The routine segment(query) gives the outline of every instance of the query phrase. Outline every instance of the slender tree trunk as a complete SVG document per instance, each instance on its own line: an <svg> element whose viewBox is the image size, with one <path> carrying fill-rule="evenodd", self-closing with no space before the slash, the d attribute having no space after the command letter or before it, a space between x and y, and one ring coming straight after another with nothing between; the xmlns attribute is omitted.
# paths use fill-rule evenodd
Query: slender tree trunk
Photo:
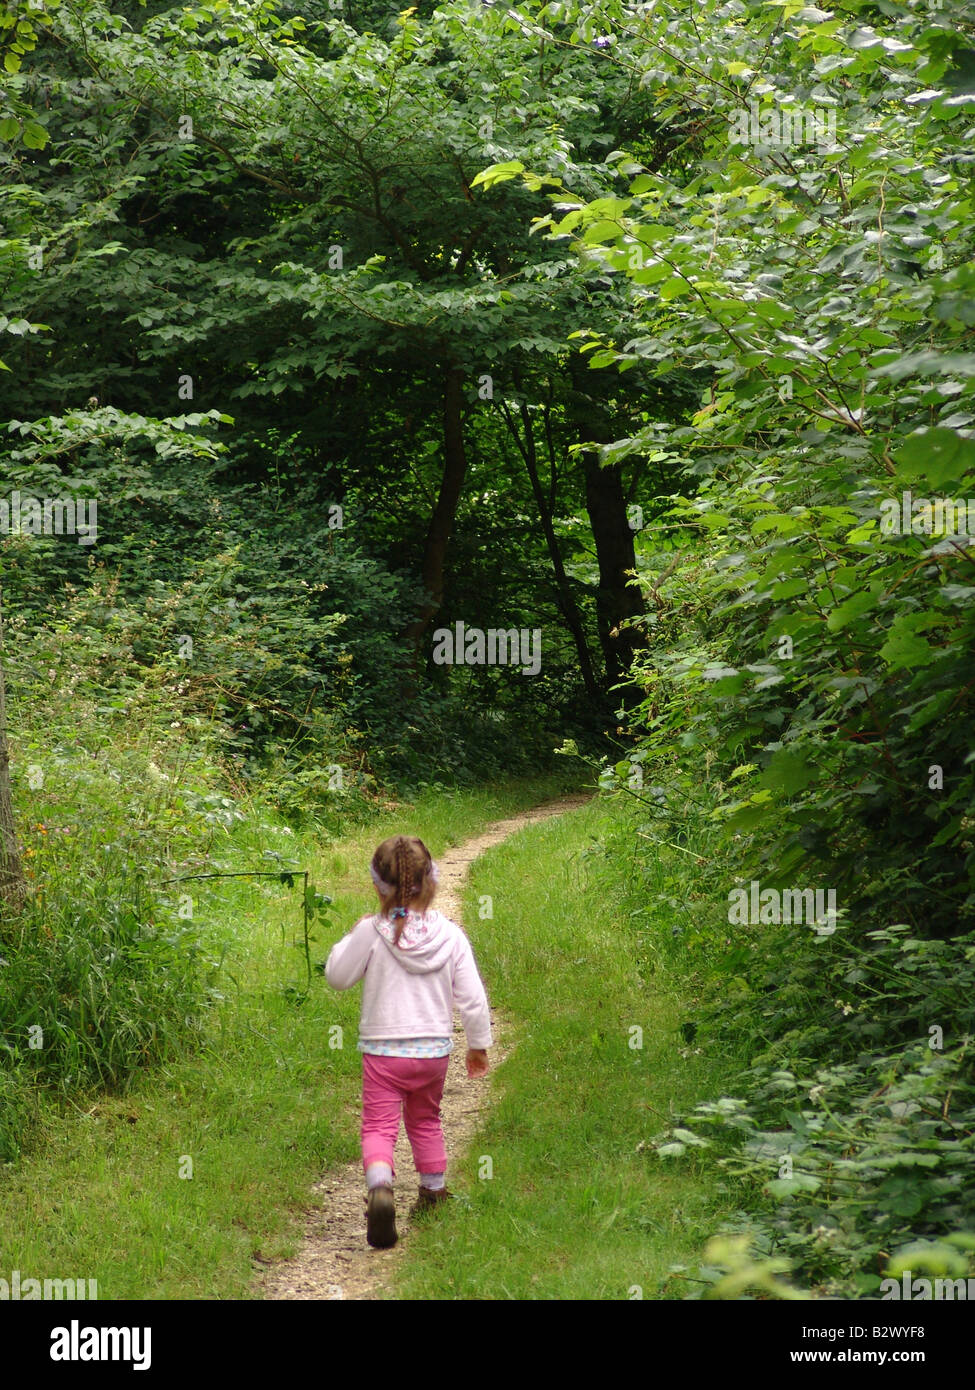
<svg viewBox="0 0 975 1390"><path fill-rule="evenodd" d="M572 593L552 521L552 510L548 504L540 481L537 464L537 451L528 405L522 404L520 410L525 436L523 443L506 405L503 409L508 427L515 439L524 460L537 506L555 577L558 605L575 643L581 673L587 696L597 703L600 699L600 692L595 676L581 615Z"/></svg>
<svg viewBox="0 0 975 1390"><path fill-rule="evenodd" d="M27 891L19 851L13 809L9 773L9 756L6 732L6 710L5 687L2 660L3 647L2 594L0 590L0 904L11 907L19 906Z"/></svg>
<svg viewBox="0 0 975 1390"><path fill-rule="evenodd" d="M597 629L605 661L607 681L610 686L623 684L621 695L624 707L636 703L643 697L638 686L626 683L635 653L645 647L645 638L639 628L621 627L626 620L644 615L645 607L641 590L629 582L636 567L634 532L630 527L621 464L602 467L596 450L589 449L582 454L587 510L594 540L599 570L599 584L597 592ZM586 390L585 365L574 356L568 364L577 398L574 412L580 443L609 443L613 437L598 405Z"/></svg>
<svg viewBox="0 0 975 1390"><path fill-rule="evenodd" d="M425 604L403 635L413 648L415 672L419 670L420 645L432 619L442 604L444 592L446 557L467 470L467 461L463 430L463 370L450 367L444 377L443 420L444 464L439 495L432 515L425 542L422 570L422 581L427 596Z"/></svg>
<svg viewBox="0 0 975 1390"><path fill-rule="evenodd" d="M629 582L636 567L634 533L630 527L619 464L601 468L597 454L588 451L584 456L587 509L594 539L599 567L599 587L597 593L597 623L609 684L614 685L626 680L636 652L645 646L645 638L639 629L621 626L627 619L642 616L645 612L642 592ZM624 692L624 703L629 703L631 694L640 692Z"/></svg>
<svg viewBox="0 0 975 1390"><path fill-rule="evenodd" d="M606 666L606 685L622 685L619 702L628 708L644 697L639 686L627 681L634 655L646 645L641 628L619 627L629 619L645 616L645 604L639 588L629 582L638 564L623 485L622 463L601 467L596 449L586 449L581 455L586 491L586 505L599 568L599 585L595 602L599 639ZM566 365L573 386L567 416L576 429L581 445L612 442L616 436L604 405L595 394L586 363L574 352Z"/></svg>

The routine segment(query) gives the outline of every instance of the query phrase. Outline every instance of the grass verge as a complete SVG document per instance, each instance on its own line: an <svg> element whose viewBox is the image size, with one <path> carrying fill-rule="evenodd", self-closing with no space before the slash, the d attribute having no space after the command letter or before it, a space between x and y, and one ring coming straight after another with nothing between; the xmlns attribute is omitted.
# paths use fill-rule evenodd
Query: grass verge
<svg viewBox="0 0 975 1390"><path fill-rule="evenodd" d="M466 1157L451 1156L451 1185L460 1197L412 1234L410 1258L402 1265L394 1296L405 1299L644 1299L685 1297L689 1285L668 1273L670 1265L698 1263L705 1240L739 1205L739 1195L688 1155L677 1168L653 1153L646 1141L734 1076L741 1062L687 1045L682 1026L696 1007L687 986L663 963L657 943L671 940L671 920L648 921L644 909L635 928L624 886L601 846L612 825L606 805L597 801L557 819L533 825L485 854L472 868L464 917L493 1004L513 1021L515 1049L495 1075L495 1098ZM493 898L493 919L479 921L476 905L483 894ZM661 881L675 867L660 865Z"/></svg>
<svg viewBox="0 0 975 1390"><path fill-rule="evenodd" d="M261 1296L254 1277L265 1262L295 1253L300 1233L295 1213L307 1204L309 1185L329 1166L358 1156L359 1057L355 1045L359 996L337 994L316 974L309 997L298 1007L285 990L304 983L300 893L271 880L228 879L193 885L193 918L225 956L221 1002L212 1011L205 1043L195 1055L138 1074L124 1092L40 1093L36 1136L22 1158L0 1170L0 1274L39 1278L96 1279L101 1299L247 1299ZM435 855L498 819L564 790L564 781L554 778L471 791L429 790L410 805L392 807L345 837L324 844L253 817L228 836L212 867L227 870L268 867L267 849L307 867L317 888L335 899L327 927L316 927L312 959L323 960L330 946L372 902L367 863L377 841L400 830L421 835Z"/></svg>

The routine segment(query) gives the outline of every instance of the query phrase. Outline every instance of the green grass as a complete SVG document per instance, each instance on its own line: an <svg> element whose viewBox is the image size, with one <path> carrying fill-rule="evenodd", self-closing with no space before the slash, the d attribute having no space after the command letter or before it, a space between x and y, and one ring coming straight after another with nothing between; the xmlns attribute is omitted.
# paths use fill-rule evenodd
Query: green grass
<svg viewBox="0 0 975 1390"><path fill-rule="evenodd" d="M597 842L610 823L606 806L597 803L527 829L490 851L474 865L464 916L492 1002L513 1019L516 1048L495 1075L494 1101L467 1156L451 1155L451 1185L461 1200L433 1216L413 1236L394 1294L403 1299L609 1299L685 1297L690 1286L667 1275L670 1265L698 1263L705 1241L739 1203L732 1189L719 1190L713 1175L687 1154L676 1168L642 1146L700 1099L712 1096L734 1072L734 1062L685 1045L680 1027L694 1009L672 970L660 965L672 918L635 927L617 874L604 863ZM479 921L476 901L486 893L493 898L493 920ZM652 870L660 886L675 869L672 863ZM631 1028L642 1028L642 1048L630 1047Z"/></svg>
<svg viewBox="0 0 975 1390"><path fill-rule="evenodd" d="M260 1262L296 1252L310 1185L326 1168L358 1157L360 1065L355 1045L359 1000L356 991L341 995L315 974L311 993L300 1008L284 996L287 984L304 985L299 891L267 880L229 880L184 886L193 893L193 916L215 946L227 949L222 979L225 1001L214 1010L205 1046L196 1055L140 1073L123 1094L40 1095L38 1129L23 1157L0 1175L0 1275L18 1268L23 1277L96 1279L103 1299L240 1299L260 1296L253 1277ZM311 955L317 962L373 901L367 866L376 842L401 830L421 835L436 856L490 822L559 792L564 784L555 778L474 791L427 791L413 805L391 808L342 839L322 844L266 822L243 824L220 848L218 868L259 868L266 848L295 859L335 901L328 927L317 926ZM343 1048L329 1048L329 1028L343 1028Z"/></svg>

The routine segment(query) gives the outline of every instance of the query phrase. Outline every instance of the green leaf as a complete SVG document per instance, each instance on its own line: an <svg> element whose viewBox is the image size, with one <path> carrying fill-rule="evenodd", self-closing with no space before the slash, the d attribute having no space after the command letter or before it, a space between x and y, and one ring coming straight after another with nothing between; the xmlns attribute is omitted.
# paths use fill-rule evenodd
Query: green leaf
<svg viewBox="0 0 975 1390"><path fill-rule="evenodd" d="M666 302L689 293L692 288L685 279L679 276L671 276L661 287L659 293L662 300Z"/></svg>
<svg viewBox="0 0 975 1390"><path fill-rule="evenodd" d="M787 795L791 795L803 789L817 778L817 770L811 761L795 750L784 748L775 753L770 763L760 779L760 784L766 787L778 789Z"/></svg>
<svg viewBox="0 0 975 1390"><path fill-rule="evenodd" d="M834 632L839 631L864 614L876 607L879 601L879 594L869 591L864 591L853 595L848 599L838 605L830 614L827 620L827 625L830 631Z"/></svg>
<svg viewBox="0 0 975 1390"><path fill-rule="evenodd" d="M808 588L808 581L803 578L792 578L773 585L771 592L773 600L777 602L782 600L805 592Z"/></svg>
<svg viewBox="0 0 975 1390"><path fill-rule="evenodd" d="M519 159L493 165L479 173L471 182L471 187L483 186L487 189L491 188L494 184L512 179L525 171L525 166Z"/></svg>
<svg viewBox="0 0 975 1390"><path fill-rule="evenodd" d="M904 615L895 622L887 639L880 649L880 655L890 667L910 669L920 666L930 665L940 654L938 649L930 645L924 638L917 635L917 627L924 620L916 615Z"/></svg>
<svg viewBox="0 0 975 1390"><path fill-rule="evenodd" d="M617 239L623 234L624 228L620 223L606 220L601 220L586 228L583 239L588 244L598 244Z"/></svg>
<svg viewBox="0 0 975 1390"><path fill-rule="evenodd" d="M43 149L49 140L48 132L41 125L29 121L25 125L23 131L23 142L29 149Z"/></svg>
<svg viewBox="0 0 975 1390"><path fill-rule="evenodd" d="M963 436L954 430L935 426L921 428L907 438L894 454L898 475L909 479L923 478L924 482L939 488L948 482L960 480L975 464L975 439Z"/></svg>
<svg viewBox="0 0 975 1390"><path fill-rule="evenodd" d="M787 1179L775 1179L766 1184L767 1190L774 1196L782 1198L795 1196L800 1193L817 1191L822 1185L821 1181L811 1175L801 1174L796 1174L792 1177Z"/></svg>

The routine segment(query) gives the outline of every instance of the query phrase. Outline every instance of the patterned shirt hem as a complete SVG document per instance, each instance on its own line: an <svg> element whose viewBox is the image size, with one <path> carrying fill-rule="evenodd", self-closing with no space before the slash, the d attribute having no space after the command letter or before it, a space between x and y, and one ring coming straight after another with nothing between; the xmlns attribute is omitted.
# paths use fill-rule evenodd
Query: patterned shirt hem
<svg viewBox="0 0 975 1390"><path fill-rule="evenodd" d="M453 1040L448 1037L426 1037L383 1040L360 1039L357 1044L358 1050L372 1055L426 1058L447 1056L453 1050Z"/></svg>

